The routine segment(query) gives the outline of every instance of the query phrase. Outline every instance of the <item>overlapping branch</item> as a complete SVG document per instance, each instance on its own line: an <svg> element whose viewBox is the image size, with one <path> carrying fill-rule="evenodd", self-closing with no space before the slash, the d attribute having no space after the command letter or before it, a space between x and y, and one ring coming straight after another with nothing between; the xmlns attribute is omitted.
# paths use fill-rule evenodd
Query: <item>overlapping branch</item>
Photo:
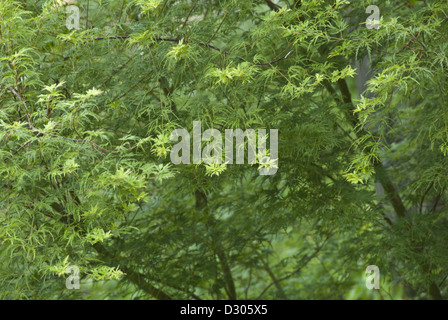
<svg viewBox="0 0 448 320"><path fill-rule="evenodd" d="M158 41L163 41L179 43L180 42L195 44L217 51L225 55L231 54L230 52L209 44L210 40L207 43L198 41L189 40L185 40L177 38L154 37L153 40ZM259 63L252 63L255 65L271 65L286 59L295 51L291 50L283 57L273 60L269 62ZM118 36L100 37L91 39L97 41L100 40L126 39L127 39L131 36L123 35L116 35ZM243 58L240 59L245 61Z"/></svg>

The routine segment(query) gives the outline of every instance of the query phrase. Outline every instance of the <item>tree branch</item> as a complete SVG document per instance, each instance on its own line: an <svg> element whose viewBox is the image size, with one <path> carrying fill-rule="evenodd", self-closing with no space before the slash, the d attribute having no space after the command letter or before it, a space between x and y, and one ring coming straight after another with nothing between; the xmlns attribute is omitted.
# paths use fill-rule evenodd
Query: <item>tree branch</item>
<svg viewBox="0 0 448 320"><path fill-rule="evenodd" d="M190 40L185 40L177 38L172 38L156 37L152 40L158 41L162 41L173 42L178 43L183 40L184 43L191 43L206 47L220 52L223 54L229 54L229 52L221 49L215 46L211 45L207 43L194 41ZM118 39L127 39L131 36L127 36L123 35L125 36L118 36L102 37L98 37L91 40L97 40Z"/></svg>
<svg viewBox="0 0 448 320"><path fill-rule="evenodd" d="M226 283L225 290L228 296L229 300L236 300L237 297L234 280L231 271L230 267L227 260L227 256L224 250L224 248L219 242L216 245L215 253L218 257L223 272L225 283ZM207 197L205 193L199 190L195 190L196 207L198 210L207 209ZM209 218L207 224L209 226L216 222L216 221L212 215L209 215Z"/></svg>
<svg viewBox="0 0 448 320"><path fill-rule="evenodd" d="M268 5L271 10L278 11L281 9L281 6L278 5L274 3L270 0L264 0L267 5Z"/></svg>
<svg viewBox="0 0 448 320"><path fill-rule="evenodd" d="M156 37L152 40L158 41L162 41L173 42L178 43L183 40L184 43L190 43L199 45L220 52L226 55L231 53L221 49L208 43L214 38L214 34L211 39L207 43L189 40L185 40L181 39L177 38L170 38ZM259 63L252 63L255 65L271 65L280 61L287 59L295 50L291 50L283 57L274 60L269 62ZM125 39L131 38L130 36L123 35L121 36L97 37L89 40L101 41L99 40ZM241 60L246 61L242 57Z"/></svg>
<svg viewBox="0 0 448 320"><path fill-rule="evenodd" d="M128 267L121 267L121 268L125 274L125 278L129 280L144 291L152 296L156 299L161 300L172 300L172 297L163 291L155 287L148 282L143 280L147 277L145 275L133 270ZM108 260L113 260L113 257L101 244L97 243L92 246L96 252Z"/></svg>
<svg viewBox="0 0 448 320"><path fill-rule="evenodd" d="M294 51L295 50L292 50L288 52L285 56L274 60L270 62L262 63L253 63L256 65L271 65L280 61L287 59Z"/></svg>
<svg viewBox="0 0 448 320"><path fill-rule="evenodd" d="M118 153L118 151L108 150L104 148L101 147L97 144L92 141L84 139L77 139L61 136L54 134L42 132L33 125L30 118L30 114L26 114L26 116L28 120L28 124L30 128L31 129L38 132L41 135L46 135L67 140L69 140L74 142L85 143L85 142L91 144L94 148L95 150L110 153ZM23 147L23 145L20 149L15 152L16 153Z"/></svg>
<svg viewBox="0 0 448 320"><path fill-rule="evenodd" d="M284 291L279 282L280 282L276 277L271 269L267 263L265 263L264 267L266 271L270 277L274 284L281 299L286 300L287 300L287 297Z"/></svg>
<svg viewBox="0 0 448 320"><path fill-rule="evenodd" d="M372 165L374 166L376 174L378 181L383 187L389 200L391 203L397 216L400 218L406 217L406 209L398 192L389 177L386 170L383 165L380 159L375 159ZM351 95L346 82L343 78L338 81L338 86L341 92L342 96L342 102L349 105L354 109L353 103L351 97ZM350 113L348 120L356 127L358 124L358 120ZM332 85L325 86L329 92L335 97L335 99L340 101L339 97L336 96L333 88L329 89ZM365 130L361 129L359 133L366 134L368 133ZM365 148L368 150L371 148Z"/></svg>

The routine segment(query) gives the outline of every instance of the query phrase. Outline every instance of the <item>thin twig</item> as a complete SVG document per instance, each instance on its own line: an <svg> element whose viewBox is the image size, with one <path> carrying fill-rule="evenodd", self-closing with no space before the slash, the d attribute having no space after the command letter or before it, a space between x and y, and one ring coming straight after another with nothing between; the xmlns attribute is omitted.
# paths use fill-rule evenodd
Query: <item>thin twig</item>
<svg viewBox="0 0 448 320"><path fill-rule="evenodd" d="M217 47L206 43L193 41L191 40L184 40L182 41L185 43L192 43L212 49L220 52L224 54L229 54L229 52L228 51L224 51ZM153 40L158 41L163 41L174 42L179 43L183 39L176 38L172 38L157 37L153 38ZM99 37L92 39L95 40L116 39L126 39L131 38L128 36L112 36L108 37Z"/></svg>
<svg viewBox="0 0 448 320"><path fill-rule="evenodd" d="M295 50L292 50L288 52L285 56L278 59L274 60L270 62L262 63L255 63L255 65L271 65L280 61L287 59L294 51Z"/></svg>
<svg viewBox="0 0 448 320"><path fill-rule="evenodd" d="M222 53L223 54L230 54L230 52L221 49L208 43L209 42L215 37L213 36L207 43L189 40L185 40L177 38L171 38L157 37L153 38L153 40L158 41L163 41L174 42L178 43L183 40L184 43L191 43L206 47L217 51ZM283 57L274 60L269 62L261 63L252 63L255 65L271 65L280 61L287 59L294 51L295 50L291 50ZM127 39L131 37L124 35L119 36L99 37L91 39L92 40L97 40L118 39ZM246 61L242 57L241 60ZM223 19L222 23L225 20ZM217 32L220 29L218 28Z"/></svg>
<svg viewBox="0 0 448 320"><path fill-rule="evenodd" d="M224 16L221 22L215 32L212 36L207 42L208 45L214 38L220 29L227 16L227 11L226 13L225 11Z"/></svg>
<svg viewBox="0 0 448 320"><path fill-rule="evenodd" d="M30 114L26 114L28 120L28 124L30 128L31 129L38 132L41 135L46 135L71 141L81 143L89 143L95 150L110 153L118 153L118 151L116 151L108 150L104 148L99 146L99 145L92 141L83 139L77 139L61 136L54 134L42 132L33 125L30 116Z"/></svg>
<svg viewBox="0 0 448 320"><path fill-rule="evenodd" d="M191 8L186 18L184 23L181 28L182 29L184 29L189 19L191 14L195 8L198 2L198 0L196 0L194 4Z"/></svg>
<svg viewBox="0 0 448 320"><path fill-rule="evenodd" d="M22 100L22 99L19 93L12 87L8 87L8 90L14 94L21 102Z"/></svg>

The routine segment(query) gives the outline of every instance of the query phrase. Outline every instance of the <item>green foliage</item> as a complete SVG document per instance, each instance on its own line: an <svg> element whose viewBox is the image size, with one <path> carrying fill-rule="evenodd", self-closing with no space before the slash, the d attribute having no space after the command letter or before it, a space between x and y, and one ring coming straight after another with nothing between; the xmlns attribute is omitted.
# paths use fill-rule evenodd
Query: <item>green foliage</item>
<svg viewBox="0 0 448 320"><path fill-rule="evenodd" d="M380 1L381 21L379 30L366 28L368 1L281 0L276 2L252 0L174 1L170 0L32 1L0 0L0 298L12 298L247 299L422 299L447 297L446 271L448 267L447 237L448 127L447 94L448 44L447 1ZM170 160L170 133L177 128L192 129L193 121L201 121L204 129L279 129L279 169L274 176L259 176L259 165L202 164L173 166ZM365 290L364 269L373 264L380 267L383 285L379 291ZM79 6L81 14L80 29L68 30L65 24L67 4ZM66 290L67 266L79 266L82 290Z"/></svg>

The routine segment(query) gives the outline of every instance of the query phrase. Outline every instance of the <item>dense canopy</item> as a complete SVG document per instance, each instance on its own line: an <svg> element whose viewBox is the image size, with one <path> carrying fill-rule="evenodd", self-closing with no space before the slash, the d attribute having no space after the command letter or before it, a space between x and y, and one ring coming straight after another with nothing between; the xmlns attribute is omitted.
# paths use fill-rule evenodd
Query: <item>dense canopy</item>
<svg viewBox="0 0 448 320"><path fill-rule="evenodd" d="M411 0L358 1L290 0L0 0L0 298L34 299L439 299L448 297L448 223L447 219L448 153L448 3L444 0L419 1ZM223 134L228 129L278 130L278 167L275 174L263 175L259 171L274 164L246 159L245 164L207 163L173 164L170 155L174 144L171 133L180 128L193 133L193 122L200 122L202 132L214 128ZM366 266L377 265L381 273L380 290L366 289ZM80 290L67 290L68 265L80 269ZM369 5L379 6L379 29L371 26ZM76 20L74 5L80 12L79 26ZM266 139L269 152L273 140Z"/></svg>

